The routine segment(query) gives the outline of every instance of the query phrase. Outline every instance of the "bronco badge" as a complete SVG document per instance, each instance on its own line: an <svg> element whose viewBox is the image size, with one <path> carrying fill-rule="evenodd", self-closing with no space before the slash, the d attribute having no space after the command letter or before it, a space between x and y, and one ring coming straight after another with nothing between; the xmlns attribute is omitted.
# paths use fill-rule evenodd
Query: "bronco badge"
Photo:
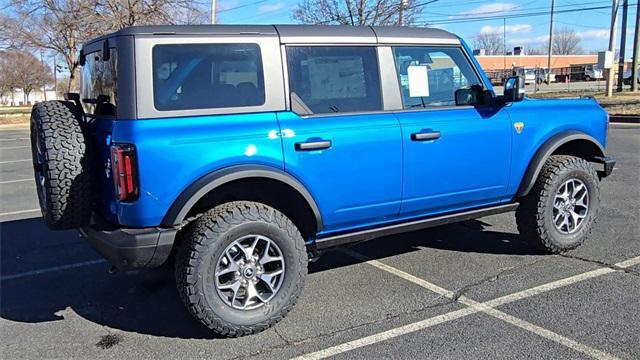
<svg viewBox="0 0 640 360"><path fill-rule="evenodd" d="M515 128L517 133L520 134L522 131L524 127L524 123L522 122L518 122L514 123L514 125Z"/></svg>

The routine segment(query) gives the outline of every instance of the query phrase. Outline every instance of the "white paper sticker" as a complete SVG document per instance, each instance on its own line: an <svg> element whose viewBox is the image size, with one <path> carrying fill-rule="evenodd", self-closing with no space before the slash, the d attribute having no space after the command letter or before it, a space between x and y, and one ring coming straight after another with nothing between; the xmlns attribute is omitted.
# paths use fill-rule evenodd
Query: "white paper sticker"
<svg viewBox="0 0 640 360"><path fill-rule="evenodd" d="M427 65L413 65L408 67L408 72L409 94L410 97L429 97L429 89L427 69Z"/></svg>

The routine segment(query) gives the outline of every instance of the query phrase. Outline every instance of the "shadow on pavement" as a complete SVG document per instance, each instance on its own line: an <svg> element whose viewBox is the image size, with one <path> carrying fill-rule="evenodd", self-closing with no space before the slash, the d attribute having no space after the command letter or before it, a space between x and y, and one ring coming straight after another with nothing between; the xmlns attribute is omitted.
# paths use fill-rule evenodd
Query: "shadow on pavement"
<svg viewBox="0 0 640 360"><path fill-rule="evenodd" d="M37 323L59 320L75 314L95 323L117 329L152 335L182 338L214 338L212 334L195 322L181 303L174 285L172 264L166 264L158 269L136 271L111 275L107 273L108 266L106 262L57 271L31 274L15 278L4 279L1 284L0 299L0 317L17 322ZM0 224L0 266L2 277L95 260L101 258L74 231L58 232L49 231L39 217L8 222ZM488 225L476 220L456 224L379 239L358 245L358 251L371 258L380 258L416 251L423 247L462 252L514 255L529 255L537 253L514 234L485 230ZM329 252L310 266L310 274L359 263L359 260Z"/></svg>

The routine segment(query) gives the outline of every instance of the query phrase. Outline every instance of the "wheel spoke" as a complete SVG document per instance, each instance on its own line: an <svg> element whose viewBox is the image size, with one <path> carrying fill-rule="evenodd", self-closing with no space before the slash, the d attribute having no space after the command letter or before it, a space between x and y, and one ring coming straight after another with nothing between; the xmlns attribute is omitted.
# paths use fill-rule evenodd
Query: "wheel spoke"
<svg viewBox="0 0 640 360"><path fill-rule="evenodd" d="M589 192L585 191L577 198L576 203L576 205L579 206L586 208L588 205L588 193Z"/></svg>
<svg viewBox="0 0 640 360"><path fill-rule="evenodd" d="M256 288L252 281L247 284L247 285L245 297L243 305L244 309L245 308L249 305L250 300L256 297L258 297L258 293Z"/></svg>
<svg viewBox="0 0 640 360"><path fill-rule="evenodd" d="M260 239L260 237L256 236L250 246L248 247L241 246L241 248L244 253L244 254L246 261L250 261L252 259L256 246L258 243Z"/></svg>
<svg viewBox="0 0 640 360"><path fill-rule="evenodd" d="M561 211L558 211L554 218L554 224L555 222L556 226L558 226L558 222L561 218L563 214Z"/></svg>
<svg viewBox="0 0 640 360"><path fill-rule="evenodd" d="M230 260L228 260L229 262L228 266L226 268L216 271L215 276L219 277L230 273L238 271L239 267L238 266L234 261Z"/></svg>
<svg viewBox="0 0 640 360"><path fill-rule="evenodd" d="M274 278L283 273L283 270L278 270L268 273L264 273L260 275L260 279L266 283L269 287L272 292L275 292L273 281Z"/></svg>

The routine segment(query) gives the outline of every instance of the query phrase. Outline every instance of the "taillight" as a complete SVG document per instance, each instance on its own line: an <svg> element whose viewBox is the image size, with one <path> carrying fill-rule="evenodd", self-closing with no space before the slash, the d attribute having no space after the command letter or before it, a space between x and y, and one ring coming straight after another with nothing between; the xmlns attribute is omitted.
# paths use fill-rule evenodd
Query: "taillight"
<svg viewBox="0 0 640 360"><path fill-rule="evenodd" d="M135 146L128 144L115 144L111 146L111 155L113 178L116 198L117 200L126 202L135 200L138 196L138 187L137 168Z"/></svg>

